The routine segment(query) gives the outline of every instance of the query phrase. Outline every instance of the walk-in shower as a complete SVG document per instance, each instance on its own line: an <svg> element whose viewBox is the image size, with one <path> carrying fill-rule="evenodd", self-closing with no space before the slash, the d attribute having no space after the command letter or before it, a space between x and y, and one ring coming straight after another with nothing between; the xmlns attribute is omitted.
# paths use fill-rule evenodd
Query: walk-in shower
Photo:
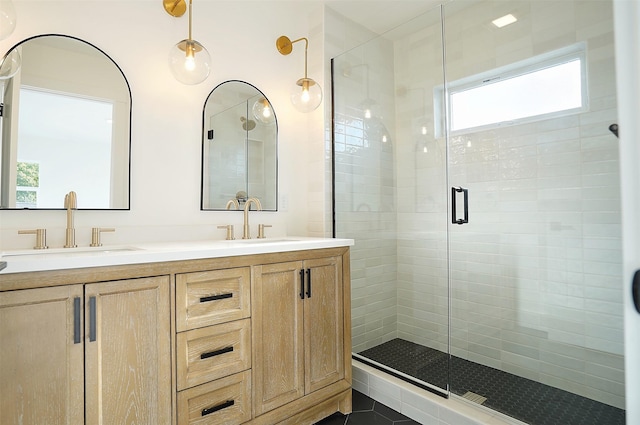
<svg viewBox="0 0 640 425"><path fill-rule="evenodd" d="M608 128L617 122L612 1L452 1L332 59L333 101L334 235L356 239L351 255L353 357L441 394L464 398L531 424L624 424L624 396L621 237L621 221L617 139ZM502 27L491 21L510 15L513 22Z"/></svg>

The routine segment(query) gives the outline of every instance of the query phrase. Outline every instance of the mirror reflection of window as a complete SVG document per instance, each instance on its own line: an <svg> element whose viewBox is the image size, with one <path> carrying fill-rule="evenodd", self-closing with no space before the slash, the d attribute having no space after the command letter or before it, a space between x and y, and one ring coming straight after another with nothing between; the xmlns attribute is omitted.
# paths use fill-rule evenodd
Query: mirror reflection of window
<svg viewBox="0 0 640 425"><path fill-rule="evenodd" d="M34 208L52 208L58 205L70 188L77 193L80 204L90 205L94 208L108 208L110 201L112 123L113 119L113 102L85 98L62 93L56 93L22 87L20 95L20 113L18 162L38 161L40 169L40 195Z"/></svg>
<svg viewBox="0 0 640 425"><path fill-rule="evenodd" d="M130 87L122 71L115 62L97 47L74 37L58 35L40 35L21 41L6 54L19 51L23 62L17 73L0 84L0 102L4 103L3 116L0 125L2 140L0 152L0 209L64 209L64 195L73 190L78 194L78 209L129 209L131 96ZM17 184L17 166L18 162L39 163L39 185L36 191Z"/></svg>
<svg viewBox="0 0 640 425"><path fill-rule="evenodd" d="M38 199L39 177L39 163L35 162L18 162L17 166L16 191L16 206L19 208L36 208Z"/></svg>

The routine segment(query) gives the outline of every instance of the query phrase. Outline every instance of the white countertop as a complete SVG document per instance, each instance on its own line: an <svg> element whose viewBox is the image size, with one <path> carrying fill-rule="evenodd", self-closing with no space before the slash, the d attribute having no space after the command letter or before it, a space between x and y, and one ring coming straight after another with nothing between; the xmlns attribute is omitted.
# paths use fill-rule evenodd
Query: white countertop
<svg viewBox="0 0 640 425"><path fill-rule="evenodd" d="M221 241L192 241L157 243L150 243L96 247L60 248L41 250L4 251L0 253L0 261L6 262L6 268L0 271L0 279L3 274L66 269L172 261L271 253L350 246L354 245L354 240L348 239L293 237Z"/></svg>

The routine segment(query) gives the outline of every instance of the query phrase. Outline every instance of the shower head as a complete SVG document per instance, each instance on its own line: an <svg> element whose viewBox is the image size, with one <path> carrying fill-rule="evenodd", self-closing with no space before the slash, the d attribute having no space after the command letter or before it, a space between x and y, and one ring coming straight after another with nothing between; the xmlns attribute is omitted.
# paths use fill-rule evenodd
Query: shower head
<svg viewBox="0 0 640 425"><path fill-rule="evenodd" d="M248 131L250 131L254 129L256 125L256 122L253 120L247 120L246 117L241 117L240 120L242 122L242 126L243 130Z"/></svg>

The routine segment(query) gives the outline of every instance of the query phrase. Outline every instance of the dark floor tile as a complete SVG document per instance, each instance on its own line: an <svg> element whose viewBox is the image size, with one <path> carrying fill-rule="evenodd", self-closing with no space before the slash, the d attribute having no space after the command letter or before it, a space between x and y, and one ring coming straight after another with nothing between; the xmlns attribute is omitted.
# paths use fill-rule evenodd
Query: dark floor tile
<svg viewBox="0 0 640 425"><path fill-rule="evenodd" d="M352 412L363 411L370 411L374 409L375 400L356 390L352 390Z"/></svg>
<svg viewBox="0 0 640 425"><path fill-rule="evenodd" d="M374 407L374 411L384 416L392 421L396 421L407 420L406 416L405 416L381 403L376 402Z"/></svg>
<svg viewBox="0 0 640 425"><path fill-rule="evenodd" d="M532 425L625 425L625 411L581 396L479 364L401 339L395 339L359 353L364 356L426 382L443 387L449 380L452 393L462 396L469 391L487 398L483 405Z"/></svg>
<svg viewBox="0 0 640 425"><path fill-rule="evenodd" d="M347 416L338 412L316 423L315 425L345 425L347 420Z"/></svg>
<svg viewBox="0 0 640 425"><path fill-rule="evenodd" d="M393 421L378 413L373 411L368 411L366 412L357 412L350 414L347 421L346 425L393 425Z"/></svg>
<svg viewBox="0 0 640 425"><path fill-rule="evenodd" d="M381 403L377 402L369 397L358 391L352 390L352 413L348 415L343 415L339 412L334 414L315 424L316 425L414 425L418 423L388 407Z"/></svg>

